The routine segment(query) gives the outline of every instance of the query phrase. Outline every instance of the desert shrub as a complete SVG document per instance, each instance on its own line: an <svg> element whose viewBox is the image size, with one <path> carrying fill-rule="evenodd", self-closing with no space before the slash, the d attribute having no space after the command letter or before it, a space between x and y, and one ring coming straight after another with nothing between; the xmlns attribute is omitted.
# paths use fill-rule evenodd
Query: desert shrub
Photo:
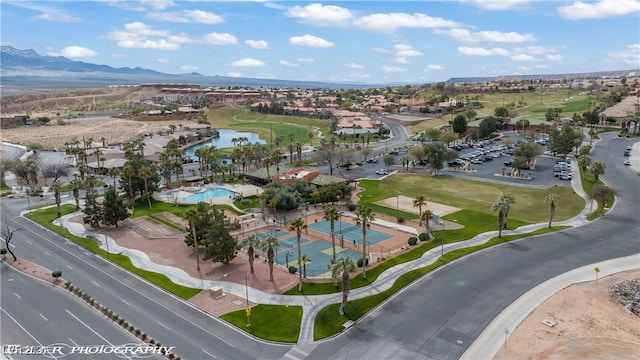
<svg viewBox="0 0 640 360"><path fill-rule="evenodd" d="M288 273L294 274L296 273L298 269L297 268L296 266L289 266L288 271L290 272Z"/></svg>
<svg viewBox="0 0 640 360"><path fill-rule="evenodd" d="M408 245L412 246L417 244L418 240L418 238L416 237L410 237L408 240Z"/></svg>
<svg viewBox="0 0 640 360"><path fill-rule="evenodd" d="M418 235L418 239L421 241L427 241L429 239L428 234L423 232Z"/></svg>

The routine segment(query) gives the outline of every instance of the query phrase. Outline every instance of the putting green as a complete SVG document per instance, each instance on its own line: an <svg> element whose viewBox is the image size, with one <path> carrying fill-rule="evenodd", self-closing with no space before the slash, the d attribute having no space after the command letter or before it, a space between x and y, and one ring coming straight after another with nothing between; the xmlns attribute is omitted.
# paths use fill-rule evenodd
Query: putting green
<svg viewBox="0 0 640 360"><path fill-rule="evenodd" d="M330 246L329 248L323 250L320 252L326 255L331 256L333 255L333 253L332 249ZM343 248L336 244L335 249L336 254L338 254L348 249Z"/></svg>

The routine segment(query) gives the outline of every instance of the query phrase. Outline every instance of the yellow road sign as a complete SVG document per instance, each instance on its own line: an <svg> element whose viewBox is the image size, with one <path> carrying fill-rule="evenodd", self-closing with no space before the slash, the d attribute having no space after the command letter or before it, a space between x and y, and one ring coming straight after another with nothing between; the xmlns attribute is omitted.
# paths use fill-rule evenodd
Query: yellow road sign
<svg viewBox="0 0 640 360"><path fill-rule="evenodd" d="M251 313L251 308L249 307L247 307L245 311L246 311L247 316L249 316Z"/></svg>
<svg viewBox="0 0 640 360"><path fill-rule="evenodd" d="M601 272L600 271L599 267L595 267L594 271L597 273Z"/></svg>

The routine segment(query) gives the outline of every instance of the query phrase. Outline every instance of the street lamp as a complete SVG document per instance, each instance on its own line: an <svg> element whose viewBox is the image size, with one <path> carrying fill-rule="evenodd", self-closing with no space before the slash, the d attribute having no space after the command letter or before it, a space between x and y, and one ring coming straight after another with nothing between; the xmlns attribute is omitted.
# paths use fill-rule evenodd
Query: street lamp
<svg viewBox="0 0 640 360"><path fill-rule="evenodd" d="M247 273L248 272L244 271L245 277L245 287L246 303L246 307L245 311L247 316L247 327L251 326L250 318L251 310L249 303L248 284L248 280ZM235 273L235 270L234 272L228 273L223 275L223 277L226 277L231 274Z"/></svg>
<svg viewBox="0 0 640 360"><path fill-rule="evenodd" d="M396 194L396 200L397 198L396 205L397 205L396 210L396 216L398 219L399 215L399 194Z"/></svg>
<svg viewBox="0 0 640 360"><path fill-rule="evenodd" d="M287 270L289 267L289 263L288 263L290 255L291 256L293 256L293 253L292 252L288 250L285 255L286 263Z"/></svg>
<svg viewBox="0 0 640 360"><path fill-rule="evenodd" d="M444 237L445 225L445 221L446 220L442 219L442 229L441 246L441 261L443 261L442 256L443 258L444 250Z"/></svg>
<svg viewBox="0 0 640 360"><path fill-rule="evenodd" d="M341 240L340 246L343 248L344 248L344 240L342 230L342 220L341 222L342 213L344 212L340 211L339 214L339 229Z"/></svg>

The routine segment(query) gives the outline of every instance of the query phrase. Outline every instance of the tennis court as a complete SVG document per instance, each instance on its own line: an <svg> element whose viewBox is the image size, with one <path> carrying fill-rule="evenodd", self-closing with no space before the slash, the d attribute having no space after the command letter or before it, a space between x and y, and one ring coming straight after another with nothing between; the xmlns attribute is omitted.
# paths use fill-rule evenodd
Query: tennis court
<svg viewBox="0 0 640 360"><path fill-rule="evenodd" d="M333 256L332 247L330 243L323 241L311 241L303 237L301 240L301 253L311 259L311 263L307 264L307 276L312 277L321 276L328 272L327 266L330 262ZM276 262L283 266L298 266L298 261L297 242L296 237L291 237L280 241L281 246L278 247ZM336 257L345 256L355 260L363 255L352 250L342 248L336 244ZM293 244L289 247L284 245L289 243Z"/></svg>
<svg viewBox="0 0 640 360"><path fill-rule="evenodd" d="M289 235L289 232L279 229L275 229L267 231L256 234L257 238L258 236L259 241L264 241L265 237L268 235L278 238ZM245 238L249 236L250 234L246 236L245 237Z"/></svg>
<svg viewBox="0 0 640 360"><path fill-rule="evenodd" d="M340 240L341 238L354 244L362 244L362 227L348 222L341 221L339 222L334 222L335 238ZM389 239L393 237L393 235L368 228L366 233L367 247ZM330 235L331 233L330 221L320 221L307 225L312 229L319 232Z"/></svg>

